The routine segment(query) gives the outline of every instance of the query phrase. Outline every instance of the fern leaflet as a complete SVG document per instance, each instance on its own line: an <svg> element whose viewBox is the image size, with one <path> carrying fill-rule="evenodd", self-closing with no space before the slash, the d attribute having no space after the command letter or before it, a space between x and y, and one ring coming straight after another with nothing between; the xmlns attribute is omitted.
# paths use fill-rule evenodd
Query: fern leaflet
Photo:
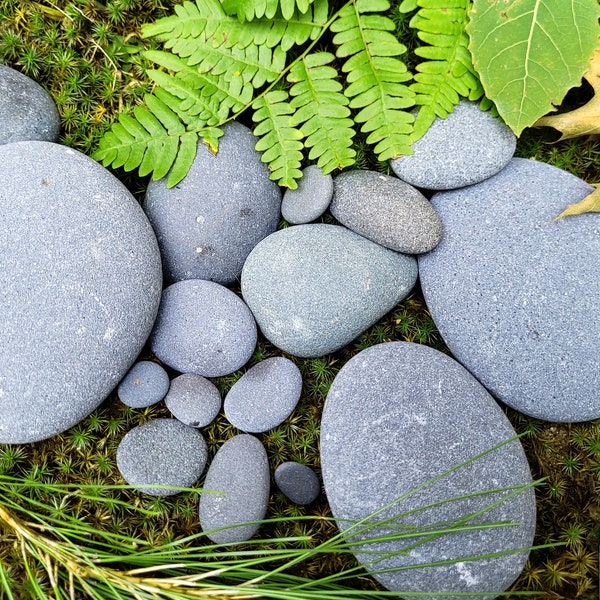
<svg viewBox="0 0 600 600"><path fill-rule="evenodd" d="M229 14L235 14L240 21L250 21L261 18L270 19L274 18L278 12L287 20L292 19L295 13L306 14L314 0L224 0L223 4L225 11Z"/></svg>

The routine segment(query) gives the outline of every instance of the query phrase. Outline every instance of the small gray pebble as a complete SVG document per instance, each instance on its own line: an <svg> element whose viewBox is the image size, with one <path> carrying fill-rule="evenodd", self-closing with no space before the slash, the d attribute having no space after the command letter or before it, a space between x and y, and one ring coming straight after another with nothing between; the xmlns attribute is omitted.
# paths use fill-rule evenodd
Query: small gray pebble
<svg viewBox="0 0 600 600"><path fill-rule="evenodd" d="M190 373L186 373L174 378L171 382L169 391L165 398L166 405L175 418L188 425L194 427L204 427L208 425L215 419L221 408L221 397L217 388L213 383L202 376Z"/></svg>
<svg viewBox="0 0 600 600"><path fill-rule="evenodd" d="M315 472L308 466L295 462L283 462L275 471L274 476L275 482L278 487L292 502L302 505L307 505L314 501L319 495L321 488L319 480Z"/></svg>
<svg viewBox="0 0 600 600"><path fill-rule="evenodd" d="M130 370L120 383L117 389L117 393L119 398L122 403L133 408L141 408L150 406L161 401L165 396L169 389L169 378L167 372L157 363L150 361L138 361Z"/></svg>
<svg viewBox="0 0 600 600"><path fill-rule="evenodd" d="M315 165L310 165L303 170L303 177L299 180L297 190L287 189L284 194L281 209L283 218L290 224L304 224L315 220L327 210L333 195L333 180L330 174L324 175L319 167Z"/></svg>

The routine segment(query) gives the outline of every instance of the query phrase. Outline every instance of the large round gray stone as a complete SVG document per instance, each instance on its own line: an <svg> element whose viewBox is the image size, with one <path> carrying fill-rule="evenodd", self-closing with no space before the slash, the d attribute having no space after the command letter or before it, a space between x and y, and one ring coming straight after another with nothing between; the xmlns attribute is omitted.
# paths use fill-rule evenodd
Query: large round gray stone
<svg viewBox="0 0 600 600"><path fill-rule="evenodd" d="M583 421L600 417L600 370L598 366L598 345L600 337L600 214L589 214L552 221L566 206L585 197L594 188L572 175L548 164L515 158L505 169L487 181L465 189L435 194L433 203L441 217L445 232L439 247L419 259L423 293L439 330L455 357L481 381L493 395L521 412L550 421Z"/></svg>
<svg viewBox="0 0 600 600"><path fill-rule="evenodd" d="M290 354L303 357L323 356L346 345L383 316L408 294L416 281L417 267L415 258L389 250L343 227L324 224L306 224L278 231L261 242L248 257L242 273L242 295L253 313L264 335L274 344Z"/></svg>
<svg viewBox="0 0 600 600"><path fill-rule="evenodd" d="M0 220L3 232L0 241L0 443L26 443L48 438L78 423L105 399L127 372L142 349L150 332L158 309L162 281L159 251L153 231L137 202L119 181L97 163L77 151L53 143L34 141L0 145Z"/></svg>
<svg viewBox="0 0 600 600"><path fill-rule="evenodd" d="M238 278L247 255L258 242L276 229L280 215L281 194L277 185L269 179L269 170L255 149L256 139L250 130L236 121L224 126L224 134L220 141L218 153L213 155L204 144L199 143L197 155L187 177L173 188L167 190L166 179L150 182L143 207L156 232L162 255L166 279L170 282L186 279L205 279L224 284L232 283Z"/></svg>
<svg viewBox="0 0 600 600"><path fill-rule="evenodd" d="M504 413L484 388L457 361L431 348L406 342L392 342L367 348L347 362L333 381L324 408L321 427L321 468L328 501L340 529L346 531L352 523L367 518L370 525L357 527L349 537L361 543L353 551L380 583L393 592L447 592L449 598L457 598L453 593L502 591L511 585L524 566L528 554L525 550L484 559L470 560L476 556L513 551L531 546L535 529L535 501L529 468L522 446L517 439L455 470L448 471L516 436ZM465 526L506 521L515 526L472 530L425 537L406 537L384 542L369 542L373 537L421 531L447 526L464 518ZM449 563L430 567L417 565L439 561ZM519 493L504 488L523 485ZM373 523L391 521L369 528ZM399 523L409 529L398 528Z"/></svg>

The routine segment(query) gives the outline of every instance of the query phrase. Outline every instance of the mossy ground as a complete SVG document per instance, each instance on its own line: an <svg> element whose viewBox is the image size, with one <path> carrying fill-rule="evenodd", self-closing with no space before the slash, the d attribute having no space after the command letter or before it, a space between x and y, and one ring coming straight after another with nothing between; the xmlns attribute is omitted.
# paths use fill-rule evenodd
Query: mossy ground
<svg viewBox="0 0 600 600"><path fill-rule="evenodd" d="M56 101L61 116L62 130L60 142L89 154L115 114L136 104L151 87L144 75L145 60L138 51L140 24L170 13L175 0L1 0L0 5L0 62L14 67L41 83ZM577 424L558 424L539 421L505 409L517 432L526 432L523 442L535 478L547 477L547 482L537 489L538 522L537 543L564 542L563 546L533 552L529 563L513 589L543 591L542 598L598 598L598 547L600 543L600 421ZM162 405L142 410L128 409L113 396L77 427L45 442L26 446L0 446L0 473L16 475L31 483L31 495L63 512L80 515L101 528L141 534L156 543L198 531L197 498L192 493L157 499L128 492L128 499L153 511L153 516L131 516L118 503L98 505L82 500L75 494L64 497L51 497L34 484L41 481L95 484L99 494L116 497L124 492L104 489L104 485L122 483L115 465L115 449L125 432L144 421L168 414ZM298 460L319 470L318 444L320 411L334 375L352 355L373 344L401 339L426 344L447 352L418 290L348 347L334 355L310 360L295 359L304 377L304 391L298 408L284 424L261 436L267 448L272 469L285 460ZM596 141L575 140L552 144L552 132L528 130L519 141L517 155L551 163L595 183L600 160ZM16 597L28 598L28 590L19 588L23 572L21 555L8 530L0 539L0 559L12 577ZM329 515L324 496L308 508L291 505L281 494L273 493L268 516ZM312 525L300 522L275 527L264 535L308 534L313 545L333 532L332 524L322 521ZM237 431L221 417L204 432L211 454ZM314 577L339 569L345 559L333 554L323 561L305 564L304 571ZM362 142L356 142L360 167L386 171L388 166L376 163ZM148 183L131 174L116 173L139 199ZM280 352L262 339L249 365ZM587 99L590 90L584 89L569 93L567 104L577 105ZM224 394L240 373L215 381ZM393 14L400 30L407 26L402 16Z"/></svg>

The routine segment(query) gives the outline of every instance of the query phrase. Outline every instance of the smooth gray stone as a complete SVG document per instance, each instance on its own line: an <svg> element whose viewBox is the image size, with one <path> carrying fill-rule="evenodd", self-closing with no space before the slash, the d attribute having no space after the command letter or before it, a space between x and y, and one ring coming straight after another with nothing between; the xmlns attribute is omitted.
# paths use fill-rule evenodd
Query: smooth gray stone
<svg viewBox="0 0 600 600"><path fill-rule="evenodd" d="M424 136L413 144L414 154L400 157L391 161L391 167L398 177L415 186L435 190L444 190L468 186L489 178L506 166L513 156L516 148L516 138L511 129L490 113L479 109L479 103L462 100L455 107L453 112L445 119L436 119Z"/></svg>
<svg viewBox="0 0 600 600"><path fill-rule="evenodd" d="M141 408L150 406L163 400L169 389L169 376L162 366L157 363L150 361L139 361L133 366L120 383L117 389L117 394L122 403L133 408Z"/></svg>
<svg viewBox="0 0 600 600"><path fill-rule="evenodd" d="M206 465L208 454L205 440L197 430L187 426L175 419L155 419L147 422L129 431L120 442L116 455L118 469L128 484L135 486L144 493L155 496L167 496L177 494L178 490L143 486L173 486L187 488L194 486L200 477Z"/></svg>
<svg viewBox="0 0 600 600"><path fill-rule="evenodd" d="M0 443L28 443L51 437L78 423L103 402L130 369L142 349L151 330L159 305L162 281L159 251L154 233L138 203L115 177L93 160L72 149L48 142L30 141L0 146L0 300Z"/></svg>
<svg viewBox="0 0 600 600"><path fill-rule="evenodd" d="M296 504L305 505L309 504L317 498L321 490L321 486L318 478L315 472L308 466L295 462L284 462L275 470L274 477L276 485L286 497Z"/></svg>
<svg viewBox="0 0 600 600"><path fill-rule="evenodd" d="M318 165L310 165L303 170L303 175L298 184L298 188L294 190L288 189L284 192L281 208L283 218L290 224L304 224L316 220L327 210L333 195L333 179L330 174L324 175Z"/></svg>
<svg viewBox="0 0 600 600"><path fill-rule="evenodd" d="M248 257L242 273L242 293L262 332L274 345L295 356L314 357L325 355L346 345L383 316L407 295L414 285L417 275L417 267L415 258L389 250L343 227L324 224L306 224L280 230L263 240Z"/></svg>
<svg viewBox="0 0 600 600"><path fill-rule="evenodd" d="M168 393L165 398L166 406L175 417L187 425L194 427L204 427L210 424L217 416L221 407L221 398L218 388L211 382L198 374L186 373L173 379Z"/></svg>
<svg viewBox="0 0 600 600"><path fill-rule="evenodd" d="M334 181L334 194L330 209L331 214L343 225L363 236L381 245L396 251L408 254L417 254L429 251L439 243L442 233L442 226L439 218L429 202L418 190L398 178L367 170L355 170L339 174Z"/></svg>
<svg viewBox="0 0 600 600"><path fill-rule="evenodd" d="M243 431L250 433L257 433L264 432L275 427L283 422L293 411L297 404L301 394L302 386L302 378L299 368L290 360L284 357L273 357L261 361L246 372L230 389L224 400L224 409L225 415L232 425Z"/></svg>
<svg viewBox="0 0 600 600"><path fill-rule="evenodd" d="M471 557L530 547L533 542L536 519L535 495L532 487L524 487L511 498L507 486L531 486L531 475L525 454L505 414L489 394L461 365L445 354L426 346L404 342L391 342L370 347L353 357L339 372L332 384L323 411L321 427L321 459L322 475L329 504L340 529L344 531L354 522L365 519L371 524L391 519L392 523L425 528L448 523L489 507L495 501L503 501L467 523L478 524L512 521L516 526L457 532L427 539L414 537L369 543L370 539L400 531L383 523L372 528L352 531L352 539L363 543L353 547L357 557L383 586L394 592L447 592L450 598L457 598L454 593L499 592L509 587L522 570L528 555L525 551L485 559L463 560ZM512 441L450 473L451 469L507 441ZM430 567L412 567L417 565L448 560L456 562ZM455 499L482 492L480 496Z"/></svg>
<svg viewBox="0 0 600 600"><path fill-rule="evenodd" d="M228 289L216 283L203 280L184 280L171 285L164 290L155 326L150 338L151 349L163 363L182 373L193 373L207 377L216 377L229 374L243 366L250 359L257 341L256 323L249 309L239 297Z"/></svg>
<svg viewBox="0 0 600 600"><path fill-rule="evenodd" d="M232 283L238 279L246 257L257 243L276 229L280 217L281 193L276 183L269 179L269 170L255 149L256 139L250 130L236 121L223 126L224 134L220 141L217 155L212 154L204 144L199 141L197 155L186 178L170 190L166 188L166 179L149 182L143 207L156 232L161 251L166 279L171 282L187 279L205 279L224 284Z"/></svg>
<svg viewBox="0 0 600 600"><path fill-rule="evenodd" d="M422 289L428 306L443 337L455 357L480 380L493 395L520 412L545 420L566 422L585 421L600 417L600 370L598 366L598 344L600 337L600 214L589 214L552 221L568 205L584 198L593 188L573 175L544 163L522 159L514 159L507 167L491 179L466 189L436 194L432 201L441 216L445 232L442 242L435 250L419 259Z"/></svg>
<svg viewBox="0 0 600 600"><path fill-rule="evenodd" d="M60 120L57 108L53 100L45 90L37 83L25 75L5 65L0 64L0 144L35 140L53 142L57 140L60 130Z"/></svg>
<svg viewBox="0 0 600 600"><path fill-rule="evenodd" d="M218 451L211 463L202 489L220 492L220 494L201 494L199 512L201 527L212 541L219 544L243 542L251 538L258 529L260 524L245 524L264 519L270 494L270 475L267 454L261 442L253 436L246 434L240 434L226 441Z"/></svg>

